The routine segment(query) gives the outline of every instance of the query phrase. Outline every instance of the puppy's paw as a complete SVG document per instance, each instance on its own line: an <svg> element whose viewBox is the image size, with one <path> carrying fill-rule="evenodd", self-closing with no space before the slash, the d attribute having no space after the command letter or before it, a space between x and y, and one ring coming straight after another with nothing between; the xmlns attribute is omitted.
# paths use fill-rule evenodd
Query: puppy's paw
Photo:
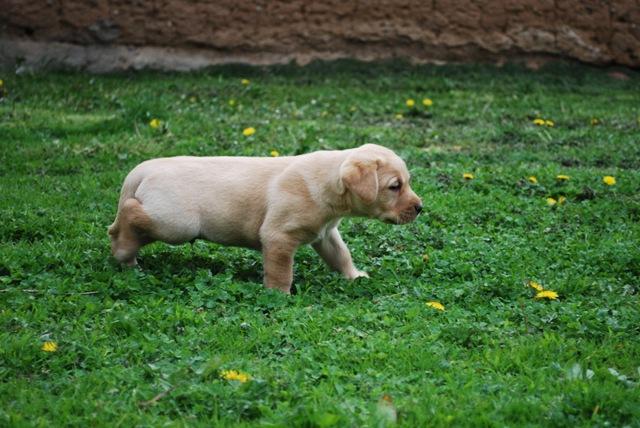
<svg viewBox="0 0 640 428"><path fill-rule="evenodd" d="M347 276L347 278L353 280L360 277L369 278L369 276L367 272L362 271L355 269L351 274Z"/></svg>

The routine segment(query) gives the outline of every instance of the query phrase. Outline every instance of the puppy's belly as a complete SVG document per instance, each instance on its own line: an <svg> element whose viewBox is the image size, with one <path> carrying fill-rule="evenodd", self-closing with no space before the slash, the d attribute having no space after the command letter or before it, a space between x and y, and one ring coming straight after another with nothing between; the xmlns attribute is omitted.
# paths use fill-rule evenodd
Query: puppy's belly
<svg viewBox="0 0 640 428"><path fill-rule="evenodd" d="M183 187L180 192L172 191L171 185L160 188L148 185L141 187L140 191L136 193L136 197L141 201L143 208L152 221L151 235L158 240L172 244L181 244L199 238L226 245L260 249L259 230L261 219L261 212L259 204L237 201L218 192L214 195L196 191L185 191Z"/></svg>
<svg viewBox="0 0 640 428"><path fill-rule="evenodd" d="M182 210L176 206L159 209L155 206L151 207L143 206L154 224L152 234L155 239L175 245L189 242L198 238L225 245L236 246L258 249L261 247L257 234L247 233L247 224L239 222L237 217L235 221L224 215L209 211L205 213Z"/></svg>
<svg viewBox="0 0 640 428"><path fill-rule="evenodd" d="M261 246L257 233L250 233L250 224L234 221L224 217L211 218L207 217L201 221L201 226L200 233L198 237L204 239L224 245L244 247L259 250Z"/></svg>
<svg viewBox="0 0 640 428"><path fill-rule="evenodd" d="M168 198L155 198L147 196L141 201L144 210L152 221L152 225L150 233L153 238L171 244L180 244L191 241L199 237L201 220L198 212L193 210L185 209L185 206L176 201L168 200Z"/></svg>

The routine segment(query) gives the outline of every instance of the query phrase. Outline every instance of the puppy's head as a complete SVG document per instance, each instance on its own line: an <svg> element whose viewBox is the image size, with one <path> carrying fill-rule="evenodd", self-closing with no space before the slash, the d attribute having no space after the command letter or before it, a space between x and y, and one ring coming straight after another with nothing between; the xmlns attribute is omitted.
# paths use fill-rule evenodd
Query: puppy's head
<svg viewBox="0 0 640 428"><path fill-rule="evenodd" d="M382 146L367 144L352 151L340 167L340 178L342 186L350 198L354 214L375 218L394 224L403 224L413 221L422 210L422 202L410 187L410 175L403 160L392 151Z"/></svg>

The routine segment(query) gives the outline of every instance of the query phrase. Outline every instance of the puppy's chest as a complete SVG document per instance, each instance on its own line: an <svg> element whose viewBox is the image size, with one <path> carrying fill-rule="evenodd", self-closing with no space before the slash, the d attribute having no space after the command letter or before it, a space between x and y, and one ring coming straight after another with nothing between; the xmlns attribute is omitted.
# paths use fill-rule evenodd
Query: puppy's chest
<svg viewBox="0 0 640 428"><path fill-rule="evenodd" d="M320 228L311 239L310 243L320 242L328 237L331 230L337 227L340 222L340 219L337 219L323 225Z"/></svg>

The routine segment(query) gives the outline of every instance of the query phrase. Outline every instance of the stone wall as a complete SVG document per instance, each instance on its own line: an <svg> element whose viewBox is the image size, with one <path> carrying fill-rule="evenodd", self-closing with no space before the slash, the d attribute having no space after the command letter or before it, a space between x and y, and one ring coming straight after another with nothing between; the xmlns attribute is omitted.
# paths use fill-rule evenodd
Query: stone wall
<svg viewBox="0 0 640 428"><path fill-rule="evenodd" d="M145 67L171 69L188 69L228 62L267 64L293 61L304 63L316 59L354 58L368 60L402 57L417 62L505 61L511 59L562 57L602 65L611 64L640 67L640 0L536 0L429 0L356 0L265 0L257 1L235 0L2 0L0 10L0 61L6 64L20 62L27 66L70 66L98 71Z"/></svg>

